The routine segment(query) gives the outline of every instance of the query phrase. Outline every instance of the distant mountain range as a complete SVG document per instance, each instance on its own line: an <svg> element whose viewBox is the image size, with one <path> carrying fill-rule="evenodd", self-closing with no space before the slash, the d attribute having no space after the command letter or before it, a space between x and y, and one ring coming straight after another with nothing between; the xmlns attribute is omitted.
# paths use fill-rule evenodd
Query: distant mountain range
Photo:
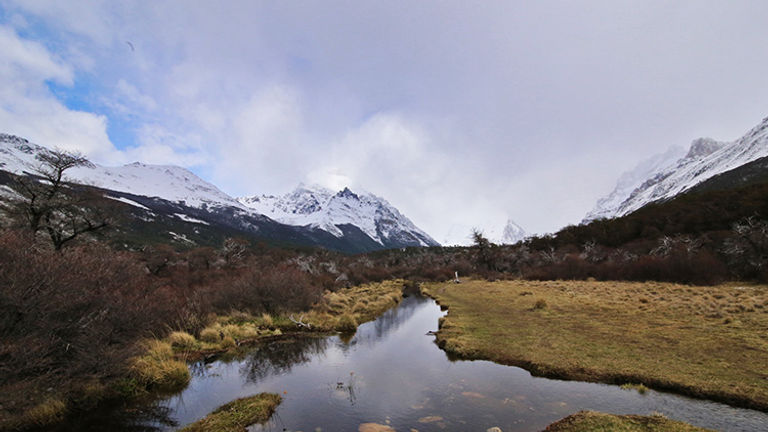
<svg viewBox="0 0 768 432"><path fill-rule="evenodd" d="M631 213L651 203L664 201L691 190L713 178L722 175L768 156L768 117L741 137L733 142L721 142L708 138L701 138L694 140L686 154L682 155L680 149L673 148L666 153L645 161L633 170L622 175L614 191L606 197L599 200L595 208L587 214L582 223L587 223L597 219L620 217ZM731 182L736 181L730 176Z"/></svg>
<svg viewBox="0 0 768 432"><path fill-rule="evenodd" d="M102 189L105 196L129 206L134 230L141 224L141 231L150 236L166 237L179 243L210 245L226 236L237 235L288 245L303 246L318 246L350 253L413 246L438 246L438 243L385 200L369 193L356 193L347 188L337 193L322 188L301 186L291 193L278 197L266 195L235 199L184 168L170 165L150 165L137 162L119 167L106 167L92 163L66 171L66 181ZM49 149L13 135L0 134L0 170L15 174L33 174L40 163L35 156Z"/></svg>
<svg viewBox="0 0 768 432"><path fill-rule="evenodd" d="M415 225L384 199L367 192L355 193L348 188L335 192L317 185L309 186L301 184L293 191L282 196L264 195L238 198L242 205L281 223L294 226L308 226L326 231L338 237L345 235L339 226L350 225L358 228L377 243L386 248L399 247L403 245L416 246L440 246L437 242Z"/></svg>
<svg viewBox="0 0 768 432"><path fill-rule="evenodd" d="M460 246L467 246L472 245L472 231L478 228L484 236L490 241L495 244L502 245L514 244L524 239L528 236L525 230L513 220L510 217L504 225L496 225L483 227L467 225L454 225L447 234L446 238L442 241L443 245Z"/></svg>

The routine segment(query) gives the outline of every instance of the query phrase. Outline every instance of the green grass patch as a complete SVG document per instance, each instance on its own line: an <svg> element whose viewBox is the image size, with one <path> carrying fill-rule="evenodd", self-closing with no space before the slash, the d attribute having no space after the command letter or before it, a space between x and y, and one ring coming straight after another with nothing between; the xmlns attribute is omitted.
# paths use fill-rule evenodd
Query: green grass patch
<svg viewBox="0 0 768 432"><path fill-rule="evenodd" d="M257 395L235 400L220 407L204 418L181 429L184 432L246 432L248 426L258 423L263 423L269 419L281 401L281 397L276 394L262 393Z"/></svg>
<svg viewBox="0 0 768 432"><path fill-rule="evenodd" d="M768 358L768 312L753 305L768 301L768 287L730 284L704 287L653 282L643 283L579 281L497 281L465 280L463 284L435 283L421 285L423 290L449 309L448 315L442 320L437 339L441 347L458 357L489 360L525 368L536 375L617 384L642 382L645 386L762 410L768 410L768 362L757 360ZM726 312L732 319L727 322L722 318ZM545 307L536 306L543 299Z"/></svg>
<svg viewBox="0 0 768 432"><path fill-rule="evenodd" d="M629 415L620 416L589 411L583 411L567 417L547 427L544 432L605 432L609 431L622 432L705 432L710 430L697 427L681 422L670 420L660 415L643 416Z"/></svg>

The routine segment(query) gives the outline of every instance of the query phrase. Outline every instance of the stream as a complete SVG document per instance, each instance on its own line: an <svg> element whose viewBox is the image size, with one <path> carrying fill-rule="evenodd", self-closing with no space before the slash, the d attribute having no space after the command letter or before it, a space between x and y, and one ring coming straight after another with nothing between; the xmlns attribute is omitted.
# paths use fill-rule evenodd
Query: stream
<svg viewBox="0 0 768 432"><path fill-rule="evenodd" d="M426 332L437 330L438 318L445 314L433 300L410 295L397 307L388 311L376 320L360 326L353 337L305 337L255 346L235 360L194 363L192 381L185 390L144 409L116 412L106 416L84 417L77 430L143 431L172 430L202 418L217 407L236 398L263 392L274 392L283 395L283 402L268 423L251 427L251 431L357 431L360 424L372 422L389 425L398 431L482 431L495 426L505 431L540 431L549 424L579 410L592 410L616 414L651 414L655 412L699 426L726 431L768 431L768 413L731 407L723 404L653 391L643 394L611 385L549 379L533 377L525 370L484 361L452 361Z"/></svg>

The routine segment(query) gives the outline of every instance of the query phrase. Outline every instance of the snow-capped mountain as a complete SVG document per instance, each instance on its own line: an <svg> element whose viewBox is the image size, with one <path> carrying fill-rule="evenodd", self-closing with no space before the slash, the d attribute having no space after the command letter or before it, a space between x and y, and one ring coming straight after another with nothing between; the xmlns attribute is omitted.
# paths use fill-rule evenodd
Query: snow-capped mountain
<svg viewBox="0 0 768 432"><path fill-rule="evenodd" d="M499 242L501 244L513 244L525 239L526 235L526 231L511 219L509 219L503 231L502 236Z"/></svg>
<svg viewBox="0 0 768 432"><path fill-rule="evenodd" d="M652 178L677 161L685 154L685 149L679 146L675 146L663 153L655 155L650 158L643 161L631 170L626 172L621 175L614 190L607 196L599 200L594 209L587 214L582 223L587 223L593 220L613 217L620 206L633 192L650 178Z"/></svg>
<svg viewBox="0 0 768 432"><path fill-rule="evenodd" d="M490 241L495 244L514 244L526 238L527 234L524 229L510 218L503 227L499 225L486 229L464 224L459 224L452 226L443 242L444 245L470 246L473 244L472 233L475 229L479 229L484 236Z"/></svg>
<svg viewBox="0 0 768 432"><path fill-rule="evenodd" d="M347 188L337 192L318 186L308 186L301 184L293 191L281 196L265 195L238 198L241 204L282 223L295 226L307 226L323 230L337 237L345 236L344 226L354 226L382 246L433 246L440 245L384 199L367 192L356 193Z"/></svg>
<svg viewBox="0 0 768 432"><path fill-rule="evenodd" d="M386 201L369 193L356 194L347 189L337 193L319 188L301 188L283 197L255 197L239 201L187 170L177 166L148 165L136 162L124 166L108 167L92 163L67 170L64 175L66 181L97 187L108 191L104 196L131 206L134 217L151 225L143 228L157 234L172 230L178 237L181 221L194 227L187 231L187 238L196 237L190 244L207 244L223 236L242 235L287 245L320 246L336 250L353 253L405 246L432 246L438 244ZM12 135L0 134L0 170L16 174L35 174L41 163L35 156L51 151L44 147ZM6 185L0 185L0 200L11 192Z"/></svg>
<svg viewBox="0 0 768 432"><path fill-rule="evenodd" d="M85 184L105 189L150 197L155 197L197 208L212 207L242 207L236 200L184 168L176 166L150 165L136 162L116 167L106 167L91 163L87 165L70 169L65 172L65 179L71 182ZM25 139L6 134L0 134L0 168L16 174L33 173L41 165L35 155L49 151L46 147L31 143Z"/></svg>
<svg viewBox="0 0 768 432"><path fill-rule="evenodd" d="M623 176L613 193L607 197L600 200L595 208L588 214L583 223L589 222L596 219L618 217L631 213L647 204L672 198L717 175L734 169L761 158L768 156L768 117L742 137L732 142L721 142L708 138L700 138L693 141L688 152L683 157L668 163L663 163L664 157L658 157L660 164L647 161ZM643 172L648 173L642 181Z"/></svg>
<svg viewBox="0 0 768 432"><path fill-rule="evenodd" d="M513 244L524 239L526 236L526 231L510 218L500 231L496 227L488 230L484 233L490 241L496 244Z"/></svg>

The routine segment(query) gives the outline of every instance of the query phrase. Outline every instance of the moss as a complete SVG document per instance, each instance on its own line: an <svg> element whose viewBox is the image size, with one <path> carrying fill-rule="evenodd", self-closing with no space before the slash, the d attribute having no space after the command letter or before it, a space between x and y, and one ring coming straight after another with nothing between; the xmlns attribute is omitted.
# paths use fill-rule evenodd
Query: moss
<svg viewBox="0 0 768 432"><path fill-rule="evenodd" d="M232 401L220 407L204 418L181 429L185 432L245 432L250 425L267 421L281 402L281 397L276 394L262 393L257 395Z"/></svg>
<svg viewBox="0 0 768 432"><path fill-rule="evenodd" d="M670 420L660 415L644 416L629 415L620 416L589 411L583 411L567 417L546 427L545 432L594 432L605 431L628 432L705 432L709 430L676 421Z"/></svg>

